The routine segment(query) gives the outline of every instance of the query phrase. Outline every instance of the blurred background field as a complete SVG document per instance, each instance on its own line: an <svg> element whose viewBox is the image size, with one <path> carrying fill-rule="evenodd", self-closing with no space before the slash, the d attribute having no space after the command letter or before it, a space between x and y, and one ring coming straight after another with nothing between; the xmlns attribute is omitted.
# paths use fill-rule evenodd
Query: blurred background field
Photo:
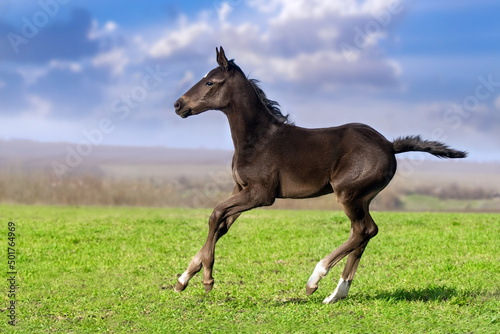
<svg viewBox="0 0 500 334"><path fill-rule="evenodd" d="M69 152L76 152L75 145L64 143L44 143L22 140L0 141L0 202L24 204L81 205L123 206L151 206L201 208L211 208L228 197L234 185L231 174L231 162L232 152L221 150L178 149L155 147L93 146L88 156L68 157ZM398 172L391 184L377 196L372 205L373 210L414 211L454 211L477 212L500 212L500 163L483 163L464 161L450 161L435 159L420 159L421 155L411 155L412 160L404 156L398 161ZM287 209L310 209L325 210L340 209L333 194L319 198L303 200L277 200L272 208Z"/></svg>

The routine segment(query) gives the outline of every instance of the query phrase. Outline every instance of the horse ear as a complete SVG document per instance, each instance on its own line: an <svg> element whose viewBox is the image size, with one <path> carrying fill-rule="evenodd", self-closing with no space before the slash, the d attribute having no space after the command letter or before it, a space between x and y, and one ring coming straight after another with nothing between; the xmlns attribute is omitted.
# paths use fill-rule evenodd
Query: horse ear
<svg viewBox="0 0 500 334"><path fill-rule="evenodd" d="M225 55L224 50L221 45L220 48L220 52L216 47L217 57L217 62L220 67L227 71L229 68L229 63Z"/></svg>

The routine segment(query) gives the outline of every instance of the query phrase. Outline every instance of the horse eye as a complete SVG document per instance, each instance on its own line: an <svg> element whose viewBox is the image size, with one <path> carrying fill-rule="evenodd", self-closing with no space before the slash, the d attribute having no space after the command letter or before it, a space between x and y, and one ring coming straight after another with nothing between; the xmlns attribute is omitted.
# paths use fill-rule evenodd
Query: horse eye
<svg viewBox="0 0 500 334"><path fill-rule="evenodd" d="M206 84L207 86L211 86L214 84L211 82L207 82Z"/></svg>

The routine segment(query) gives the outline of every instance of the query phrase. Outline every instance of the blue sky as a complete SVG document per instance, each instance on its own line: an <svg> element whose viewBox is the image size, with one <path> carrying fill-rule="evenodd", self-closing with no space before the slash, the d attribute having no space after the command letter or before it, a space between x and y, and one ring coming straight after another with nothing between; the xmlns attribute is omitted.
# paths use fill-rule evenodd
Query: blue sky
<svg viewBox="0 0 500 334"><path fill-rule="evenodd" d="M470 151L470 159L478 161L500 161L500 22L500 3L493 1L366 0L310 1L301 0L127 1L63 0L9 1L1 0L0 5L0 139L30 139L40 141L91 142L95 145L107 144L233 149L227 121L220 112L212 111L184 120L174 114L172 103L215 65L215 47L221 44L247 75L260 81L269 98L277 100L298 126L313 127L334 126L349 122L361 122L371 125L390 139L403 135L420 134L427 138L444 141L454 147Z"/></svg>

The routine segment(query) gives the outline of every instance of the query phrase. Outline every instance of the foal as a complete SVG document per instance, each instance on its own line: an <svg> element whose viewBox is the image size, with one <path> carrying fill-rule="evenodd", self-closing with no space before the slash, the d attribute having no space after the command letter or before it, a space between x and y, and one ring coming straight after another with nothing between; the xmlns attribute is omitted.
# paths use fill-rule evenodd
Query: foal
<svg viewBox="0 0 500 334"><path fill-rule="evenodd" d="M377 234L378 229L369 212L369 203L392 179L396 170L395 154L410 151L421 151L445 158L464 158L468 153L451 149L439 142L422 140L419 135L399 138L391 142L369 126L362 124L348 124L336 127L317 129L305 129L289 123L287 117L280 112L276 102L267 99L265 94L257 85L255 80L249 80L233 61L227 59L222 47L215 52L218 65L174 103L176 113L183 118L210 110L220 110L227 116L235 149L232 164L232 170L235 186L230 199L216 206L210 218L207 241L178 280L174 291L180 292L186 288L190 279L203 268L203 282L207 293L212 289L214 282L212 274L216 241L225 234L242 212L258 207L272 205L276 198L311 198L334 192L351 222L351 232L347 241L320 261L316 266L306 285L306 293L310 296L318 287L318 283L336 263L348 255L346 264L336 290L322 302L331 303L346 297L361 257L370 239Z"/></svg>

